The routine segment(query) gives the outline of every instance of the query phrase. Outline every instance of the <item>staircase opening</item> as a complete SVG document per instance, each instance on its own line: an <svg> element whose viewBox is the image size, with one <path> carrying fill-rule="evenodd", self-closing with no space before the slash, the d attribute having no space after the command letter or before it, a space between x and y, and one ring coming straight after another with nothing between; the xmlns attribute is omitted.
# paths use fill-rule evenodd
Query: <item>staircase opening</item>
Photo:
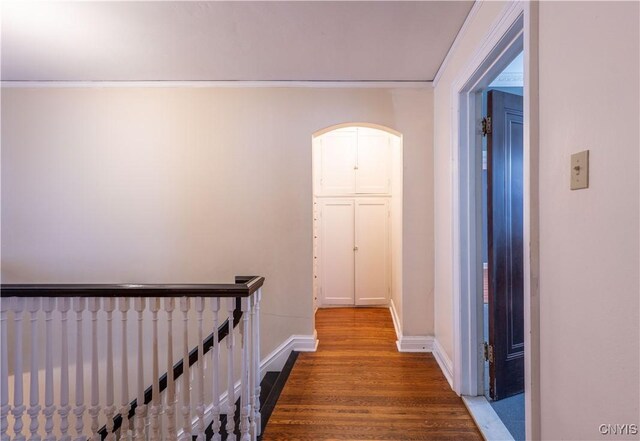
<svg viewBox="0 0 640 441"><path fill-rule="evenodd" d="M115 440L119 439L152 440L259 440L270 413L262 414L262 402L274 401L266 392L278 390L267 385L273 375L263 380L260 356L260 303L264 278L259 276L237 276L234 284L180 284L26 285L2 284L0 301L0 435L4 441L12 431L17 439L38 439Z"/></svg>

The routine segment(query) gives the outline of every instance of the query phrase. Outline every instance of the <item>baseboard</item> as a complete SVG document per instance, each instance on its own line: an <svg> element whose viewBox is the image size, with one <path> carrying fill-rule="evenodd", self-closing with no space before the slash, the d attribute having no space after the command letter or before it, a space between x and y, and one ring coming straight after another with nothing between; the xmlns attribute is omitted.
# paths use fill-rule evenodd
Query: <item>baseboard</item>
<svg viewBox="0 0 640 441"><path fill-rule="evenodd" d="M281 371L292 351L305 352L316 352L318 344L317 334L314 330L314 335L292 335L263 359L260 365L261 371L263 375L269 371Z"/></svg>
<svg viewBox="0 0 640 441"><path fill-rule="evenodd" d="M398 341L400 341L402 336L401 325L401 324L393 299L390 300L390 305L389 307L394 327Z"/></svg>
<svg viewBox="0 0 640 441"><path fill-rule="evenodd" d="M399 321L393 300L391 302L390 310L396 334L398 339L396 343L399 352L432 352L440 368L451 387L453 388L453 365L451 360L437 339L431 336L403 336L400 329Z"/></svg>
<svg viewBox="0 0 640 441"><path fill-rule="evenodd" d="M397 346L399 352L432 352L433 348L433 344L434 338L431 336L401 336L399 340L396 342Z"/></svg>
<svg viewBox="0 0 640 441"><path fill-rule="evenodd" d="M265 401L261 402L261 432L263 433L273 412L282 392L293 369L296 361L300 353L296 351L292 351L287 360L282 370L278 375L271 389L266 397Z"/></svg>
<svg viewBox="0 0 640 441"><path fill-rule="evenodd" d="M400 319L396 308L392 298L389 307L397 339L396 344L399 352L431 352L433 347L433 336L404 336L402 333L402 328Z"/></svg>
<svg viewBox="0 0 640 441"><path fill-rule="evenodd" d="M453 364L451 360L442 346L437 339L434 339L433 344L433 354L441 370L445 376L452 389L453 389Z"/></svg>

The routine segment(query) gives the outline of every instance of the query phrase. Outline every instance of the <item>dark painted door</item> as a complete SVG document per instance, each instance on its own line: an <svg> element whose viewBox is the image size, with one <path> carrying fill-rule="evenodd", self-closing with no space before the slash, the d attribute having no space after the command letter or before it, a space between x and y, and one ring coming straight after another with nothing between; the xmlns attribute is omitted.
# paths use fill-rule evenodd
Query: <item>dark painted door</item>
<svg viewBox="0 0 640 441"><path fill-rule="evenodd" d="M521 96L498 91L489 91L487 97L487 113L491 120L491 129L487 135L487 182L489 293L489 344L494 356L490 360L490 395L495 401L524 391L524 312L523 292L524 288L523 231L523 105Z"/></svg>

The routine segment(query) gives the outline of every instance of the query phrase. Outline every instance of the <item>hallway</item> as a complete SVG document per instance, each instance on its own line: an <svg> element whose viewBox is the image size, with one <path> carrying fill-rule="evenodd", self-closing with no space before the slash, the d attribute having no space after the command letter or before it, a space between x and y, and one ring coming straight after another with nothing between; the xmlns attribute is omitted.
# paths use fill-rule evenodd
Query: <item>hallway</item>
<svg viewBox="0 0 640 441"><path fill-rule="evenodd" d="M482 440L481 436L460 398L452 391L431 353L398 353L395 343L396 338L389 310L385 308L341 308L337 309L320 309L316 314L316 327L320 342L317 352L300 354L266 428L263 441L301 440Z"/></svg>

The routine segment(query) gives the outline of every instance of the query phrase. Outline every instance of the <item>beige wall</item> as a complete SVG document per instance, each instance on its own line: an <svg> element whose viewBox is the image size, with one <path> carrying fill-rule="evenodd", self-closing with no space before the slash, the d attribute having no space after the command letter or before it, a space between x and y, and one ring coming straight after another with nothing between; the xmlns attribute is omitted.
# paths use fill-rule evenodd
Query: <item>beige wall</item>
<svg viewBox="0 0 640 441"><path fill-rule="evenodd" d="M543 439L605 439L597 432L600 424L638 424L640 379L639 300L639 140L638 127L639 65L638 3L586 2L541 2L539 31L540 179L540 343L541 433ZM452 300L451 137L451 86L503 7L501 3L483 2L458 45L435 91L434 169L435 189L435 336L453 360ZM591 172L589 190L569 191L570 153L590 149Z"/></svg>
<svg viewBox="0 0 640 441"><path fill-rule="evenodd" d="M432 285L432 200L431 169L432 143L431 122L417 116L428 115L432 106L432 89L366 89L256 88L250 89L198 88L41 88L2 90L2 283L31 282L108 283L229 282L237 274L260 274L266 277L262 322L264 328L263 357L292 334L312 334L311 134L322 128L349 121L371 122L394 128L404 134L405 166L404 261L408 268L420 268L420 274L405 275L405 297L426 317L406 319L406 328L426 334L433 334Z"/></svg>
<svg viewBox="0 0 640 441"><path fill-rule="evenodd" d="M398 137L391 137L392 146L391 187L392 192L391 205L391 298L390 300L396 313L400 325L403 319L402 310L402 300L403 282L402 275L403 271L402 256L402 242L403 238L402 229L402 199L403 195L402 190L402 161L403 163L402 140Z"/></svg>
<svg viewBox="0 0 640 441"><path fill-rule="evenodd" d="M640 424L640 358L639 213L639 95L639 3L591 2L568 3L540 2L540 290L542 438L547 439L599 439L598 426L603 423ZM590 189L578 191L569 191L570 154L590 149ZM639 439L637 435L615 439Z"/></svg>
<svg viewBox="0 0 640 441"><path fill-rule="evenodd" d="M400 90L392 97L392 104L399 122L397 126L390 126L403 133L403 233L403 255L402 324L403 336L432 336L434 332L433 295L434 269L433 189L433 91L430 87L425 93L429 98L413 108L409 105L414 101L410 90ZM430 140L424 144L426 148L413 148L415 144L420 142L418 136L422 133L430 135Z"/></svg>

